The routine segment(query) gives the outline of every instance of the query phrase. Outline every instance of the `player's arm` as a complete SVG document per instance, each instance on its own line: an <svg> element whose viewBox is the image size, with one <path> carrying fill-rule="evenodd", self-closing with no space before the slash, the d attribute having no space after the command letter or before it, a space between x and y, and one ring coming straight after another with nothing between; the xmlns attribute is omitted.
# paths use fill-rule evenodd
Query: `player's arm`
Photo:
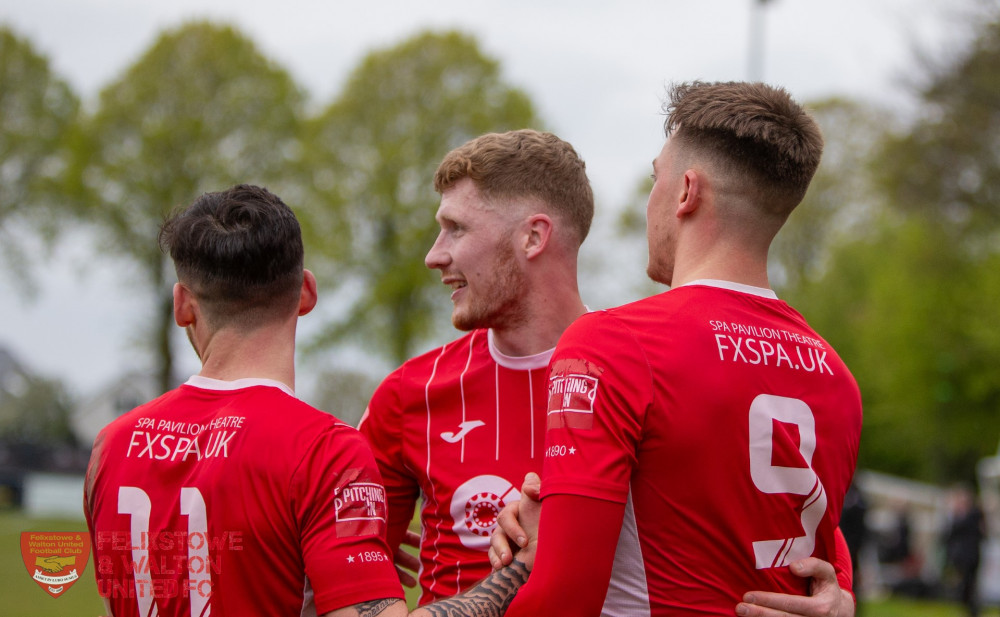
<svg viewBox="0 0 1000 617"><path fill-rule="evenodd" d="M511 617L562 614L584 617L600 615L607 592L625 510L625 504L596 498L564 494L552 494L545 498L541 511L538 535L538 544L531 573L531 578L516 597L507 614Z"/></svg>
<svg viewBox="0 0 1000 617"><path fill-rule="evenodd" d="M533 565L537 544L541 504L539 500L540 481L536 473L528 473L521 488L522 497L519 503L525 503L520 515L525 528L521 530L526 537L518 556L520 560L512 562L509 567L494 572L474 587L458 596L438 601L418 609L413 613L414 617L424 617L442 615L475 615L485 617L503 615L511 602L524 584Z"/></svg>
<svg viewBox="0 0 1000 617"><path fill-rule="evenodd" d="M387 377L375 391L358 426L359 432L365 437L372 449L387 494L387 541L395 562L397 573L402 584L412 588L418 584L414 575L419 566L419 559L401 548L403 544L419 548L419 536L409 531L419 492L419 486L415 478L407 472L408 467L403 459L402 408L399 393L401 375L398 370Z"/></svg>
<svg viewBox="0 0 1000 617"><path fill-rule="evenodd" d="M494 572L475 587L458 596L429 604L411 613L411 617L432 617L462 615L489 617L504 615L511 617L563 614L584 616L600 614L609 581L625 505L593 498L562 495L547 496L543 509L538 500L538 476L530 473L524 485L518 514L526 540L510 565ZM578 540L584 533L589 537L585 544Z"/></svg>
<svg viewBox="0 0 1000 617"><path fill-rule="evenodd" d="M500 571L495 571L474 587L457 596L437 601L419 608L410 613L410 617L452 617L466 615L480 617L499 617L506 614L509 606L528 579L529 572L524 564L515 560L512 565Z"/></svg>
<svg viewBox="0 0 1000 617"><path fill-rule="evenodd" d="M327 613L323 617L415 617L454 617L458 615L474 615L478 617L487 617L504 615L505 611L528 578L527 568L521 563L515 560L513 564L499 572L495 572L471 589L458 596L438 601L417 609L411 613L407 613L407 607L401 599L389 598L365 602Z"/></svg>
<svg viewBox="0 0 1000 617"><path fill-rule="evenodd" d="M398 598L386 598L363 602L352 606L325 613L322 617L407 617L407 610L405 602Z"/></svg>
<svg viewBox="0 0 1000 617"><path fill-rule="evenodd" d="M289 488L290 502L298 527L305 574L310 581L317 612L321 614L346 610L361 605L369 614L376 615L382 599L403 599L404 595L385 540L385 493L380 484L378 470L368 444L355 429L334 423L303 449L303 453ZM401 605L405 615L405 601Z"/></svg>
<svg viewBox="0 0 1000 617"><path fill-rule="evenodd" d="M615 345L611 359L609 348L593 344L596 339L611 341L633 340L620 323L605 316L584 315L562 335L550 363L549 399L546 448L573 453L572 460L557 455L544 460L545 497L542 503L536 555L529 580L513 600L507 616L570 615L585 617L600 615L606 597L626 506L626 500L638 445L642 438L643 414L651 397L652 382L642 349L625 343ZM588 393L567 396L562 387L570 379L587 384ZM521 519L528 495L522 490Z"/></svg>
<svg viewBox="0 0 1000 617"><path fill-rule="evenodd" d="M534 617L538 615L564 614L584 617L600 615L607 589L614 557L624 506L591 498L559 495L546 498L539 534L540 540L530 574L527 566L515 557L511 565L494 572L474 588L458 596L427 605L410 614L414 617L442 617L456 615L475 615L485 617ZM578 541L582 534L591 534L586 543ZM587 524L573 524L574 518Z"/></svg>

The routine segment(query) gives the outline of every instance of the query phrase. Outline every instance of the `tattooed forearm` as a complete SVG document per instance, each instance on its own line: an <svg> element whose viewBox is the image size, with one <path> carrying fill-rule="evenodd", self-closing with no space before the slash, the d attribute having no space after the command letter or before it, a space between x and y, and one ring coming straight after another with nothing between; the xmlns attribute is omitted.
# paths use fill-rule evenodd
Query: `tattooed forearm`
<svg viewBox="0 0 1000 617"><path fill-rule="evenodd" d="M353 607L357 610L358 617L375 617L383 612L387 607L403 601L397 598L387 598L383 599L359 603Z"/></svg>
<svg viewBox="0 0 1000 617"><path fill-rule="evenodd" d="M503 615L522 585L527 581L529 572L523 563L515 559L509 566L493 573L473 588L458 596L433 603L422 607L432 617L498 617Z"/></svg>

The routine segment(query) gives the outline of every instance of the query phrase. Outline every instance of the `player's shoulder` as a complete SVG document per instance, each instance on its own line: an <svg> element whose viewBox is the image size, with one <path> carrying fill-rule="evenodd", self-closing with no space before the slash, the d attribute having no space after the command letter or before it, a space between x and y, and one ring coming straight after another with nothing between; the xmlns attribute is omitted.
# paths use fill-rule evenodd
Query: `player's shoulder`
<svg viewBox="0 0 1000 617"><path fill-rule="evenodd" d="M469 332L455 340L422 353L408 360L385 377L376 388L364 417L385 418L393 415L406 414L408 410L424 408L425 387L432 382L442 388L447 388L456 380L480 370L493 362L489 349L487 329L477 329Z"/></svg>
<svg viewBox="0 0 1000 617"><path fill-rule="evenodd" d="M743 311L753 311L760 307L769 312L778 311L801 317L795 310L768 290L730 283L712 281L692 283L672 288L663 292L604 311L608 320L616 320L624 326L641 332L652 326L686 330L691 320L701 320L712 311L738 307Z"/></svg>
<svg viewBox="0 0 1000 617"><path fill-rule="evenodd" d="M298 452L303 455L318 447L326 447L333 443L335 448L349 448L353 444L367 444L357 428L341 420L337 415L313 406L298 398L287 395L283 402L284 408L278 413L269 415L266 434L276 447L287 449L291 452Z"/></svg>
<svg viewBox="0 0 1000 617"><path fill-rule="evenodd" d="M634 321L648 316L661 314L664 294L654 296L638 300L614 307L592 311L585 314L576 319L567 331L567 333L588 336L592 336L603 331L613 334L622 330L631 328Z"/></svg>
<svg viewBox="0 0 1000 617"><path fill-rule="evenodd" d="M422 370L439 362L443 358L458 355L467 355L469 351L479 348L488 349L488 329L477 329L468 332L458 338L413 357L405 362L399 369L407 371Z"/></svg>
<svg viewBox="0 0 1000 617"><path fill-rule="evenodd" d="M282 423L297 424L308 429L323 431L328 430L354 432L354 427L346 423L339 418L336 410L326 410L318 408L299 398L277 389L268 391L268 396L273 398L275 404L271 416L278 419Z"/></svg>
<svg viewBox="0 0 1000 617"><path fill-rule="evenodd" d="M478 329L469 332L458 338L443 345L436 347L411 358L405 362L387 376L383 383L387 385L394 382L398 384L416 383L422 386L433 375L440 376L443 372L447 372L452 365L458 365L465 366L471 354L474 357L489 357L488 330L484 329Z"/></svg>
<svg viewBox="0 0 1000 617"><path fill-rule="evenodd" d="M151 405L162 405L165 412L175 407L194 401L207 402L206 413L217 414L219 410L253 419L256 433L265 433L275 439L301 437L302 433L328 430L339 425L350 428L333 413L318 408L297 397L290 389L280 383L257 379L248 381L230 389L223 387L217 388L186 384L180 387L174 399L166 399L161 402L153 401Z"/></svg>

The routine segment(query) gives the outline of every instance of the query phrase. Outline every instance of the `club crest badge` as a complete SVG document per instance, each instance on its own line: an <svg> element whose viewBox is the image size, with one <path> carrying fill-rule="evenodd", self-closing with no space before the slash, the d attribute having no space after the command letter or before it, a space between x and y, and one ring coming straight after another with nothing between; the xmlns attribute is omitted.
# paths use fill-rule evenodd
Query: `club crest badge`
<svg viewBox="0 0 1000 617"><path fill-rule="evenodd" d="M21 552L23 561L31 578L47 593L53 597L58 597L72 586L82 575L89 559L91 547L89 534L85 532L21 532Z"/></svg>
<svg viewBox="0 0 1000 617"><path fill-rule="evenodd" d="M490 545L490 536L497 524L497 517L505 505L520 498L520 492L506 479L493 475L481 475L470 479L457 488L452 499L450 510L453 518L453 529L463 545L469 548L486 551Z"/></svg>

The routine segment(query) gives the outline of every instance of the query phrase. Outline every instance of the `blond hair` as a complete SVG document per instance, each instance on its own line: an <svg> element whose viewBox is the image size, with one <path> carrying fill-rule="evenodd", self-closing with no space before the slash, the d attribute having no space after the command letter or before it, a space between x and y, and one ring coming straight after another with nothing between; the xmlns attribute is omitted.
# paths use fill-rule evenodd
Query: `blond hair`
<svg viewBox="0 0 1000 617"><path fill-rule="evenodd" d="M573 230L578 246L586 238L593 218L594 201L584 162L571 145L550 133L524 129L502 133L493 133L482 135L453 150L446 155L435 173L434 187L440 194L464 178L470 178L482 196L492 203L524 197L537 198Z"/></svg>

